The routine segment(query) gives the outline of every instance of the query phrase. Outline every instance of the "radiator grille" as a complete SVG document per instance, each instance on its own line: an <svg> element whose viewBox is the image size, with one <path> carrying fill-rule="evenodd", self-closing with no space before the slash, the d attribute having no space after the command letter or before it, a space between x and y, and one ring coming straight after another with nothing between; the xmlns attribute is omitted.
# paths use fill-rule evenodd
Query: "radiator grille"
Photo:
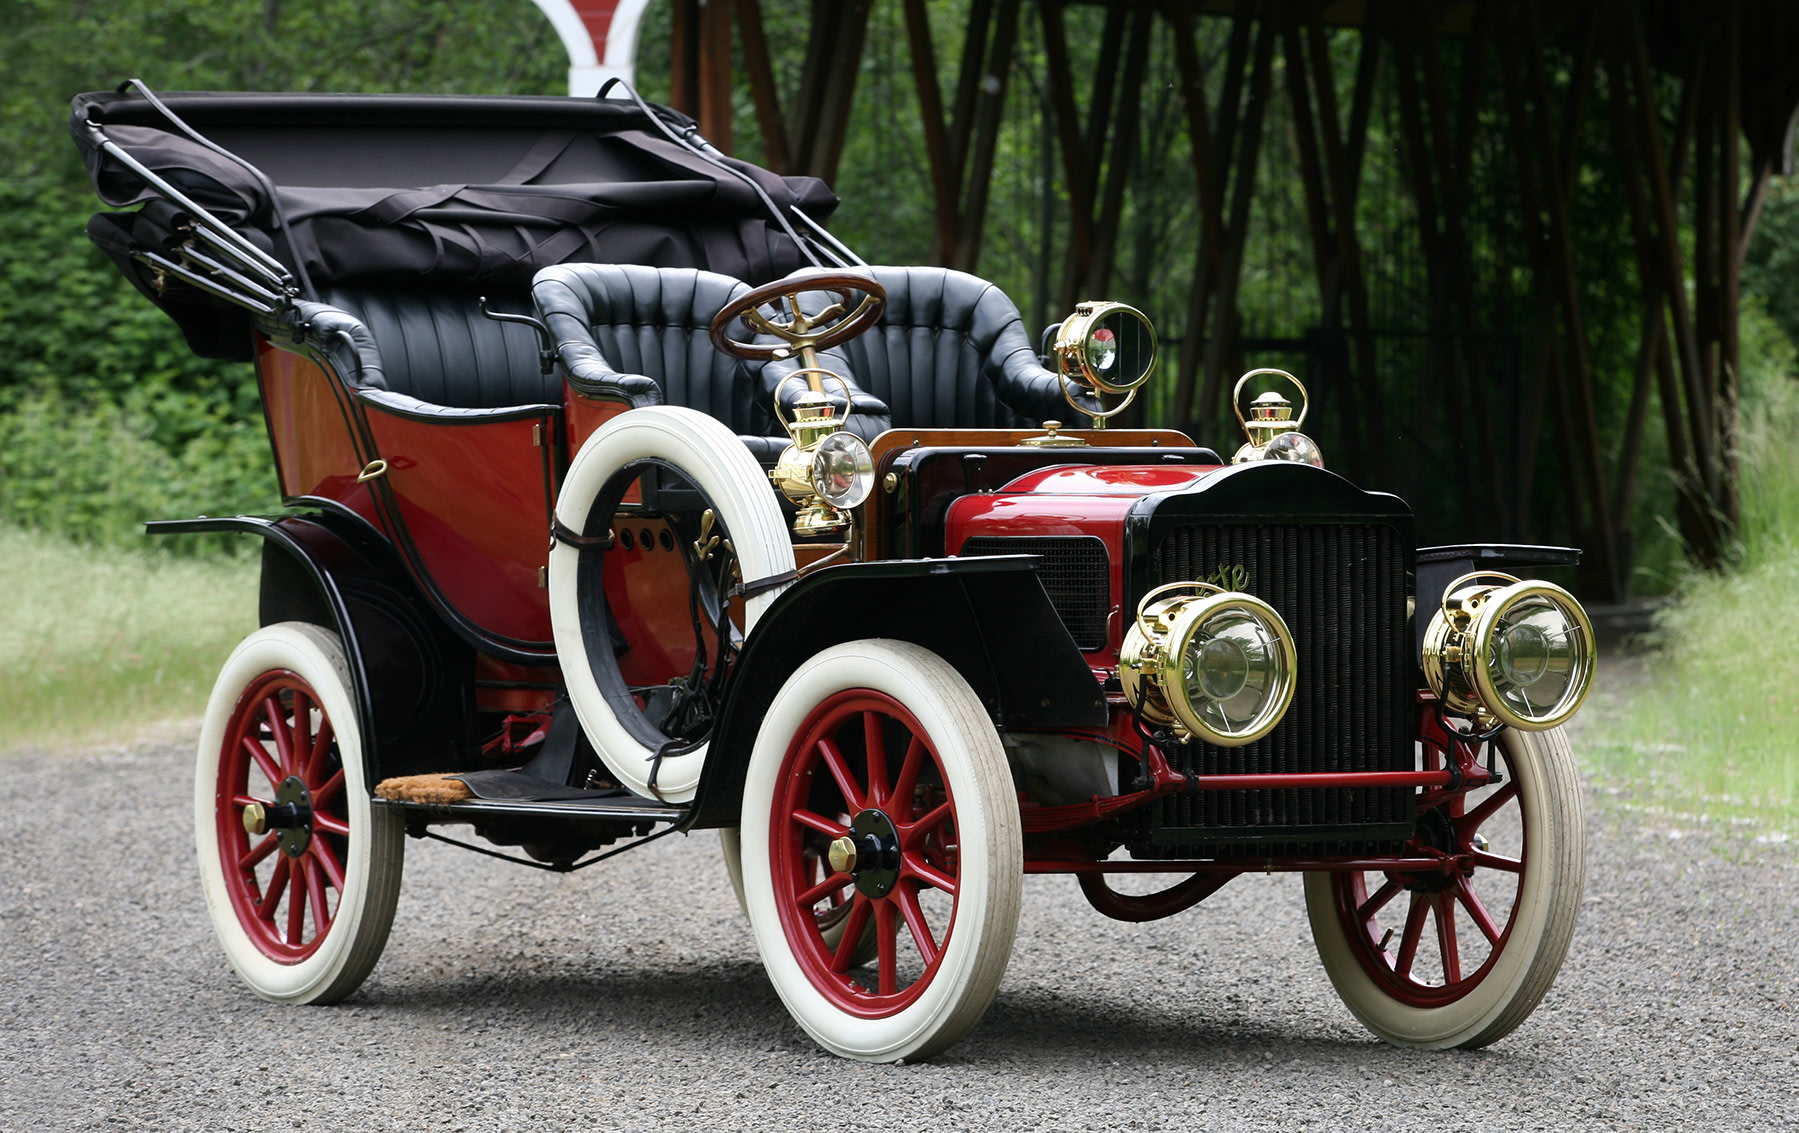
<svg viewBox="0 0 1799 1133"><path fill-rule="evenodd" d="M1196 525L1174 529L1154 551L1157 581L1203 578L1242 567L1247 579L1240 588L1272 604L1295 635L1298 658L1296 689L1290 709L1271 735L1244 747L1226 748L1194 742L1174 752L1180 769L1198 774L1410 770L1414 765L1406 604L1407 549L1398 531L1382 524ZM1164 797L1150 807L1147 856L1181 857L1264 851L1269 844L1310 847L1311 852L1359 852L1410 829L1412 790L1335 788L1200 792Z"/></svg>
<svg viewBox="0 0 1799 1133"><path fill-rule="evenodd" d="M1041 557L1038 574L1052 604L1078 647L1085 652L1105 648L1111 603L1110 564L1104 541L1094 536L974 536L965 540L959 553L964 556L1027 554Z"/></svg>

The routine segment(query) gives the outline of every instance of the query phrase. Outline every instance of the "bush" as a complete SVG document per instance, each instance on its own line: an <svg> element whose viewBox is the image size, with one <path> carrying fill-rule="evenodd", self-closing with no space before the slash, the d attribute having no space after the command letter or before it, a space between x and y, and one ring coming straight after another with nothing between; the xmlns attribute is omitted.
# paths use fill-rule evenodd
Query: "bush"
<svg viewBox="0 0 1799 1133"><path fill-rule="evenodd" d="M144 299L82 235L88 205L61 192L0 182L0 244L10 251L0 267L0 319L7 327L7 346L0 363L0 521L102 543L136 542L144 519L271 509L279 504L252 367L199 359L189 351L174 324Z"/></svg>

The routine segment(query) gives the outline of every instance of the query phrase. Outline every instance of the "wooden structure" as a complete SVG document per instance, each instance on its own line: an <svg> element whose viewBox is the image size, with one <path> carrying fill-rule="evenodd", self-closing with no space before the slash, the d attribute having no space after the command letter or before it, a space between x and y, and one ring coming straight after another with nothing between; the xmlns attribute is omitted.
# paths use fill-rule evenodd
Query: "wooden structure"
<svg viewBox="0 0 1799 1133"><path fill-rule="evenodd" d="M1289 145L1300 176L1321 320L1319 381L1339 427L1336 463L1364 476L1396 442L1376 352L1359 218L1375 85L1396 82L1404 186L1412 199L1429 300L1416 329L1428 336L1432 410L1407 410L1409 424L1448 436L1467 500L1498 501L1496 521L1507 538L1570 538L1588 549L1583 587L1596 598L1625 596L1631 560L1630 512L1653 402L1677 485L1680 532L1701 563L1721 559L1736 503L1730 448L1738 380L1738 275L1769 177L1790 172L1799 88L1799 9L1781 0L1723 0L1710 4L1613 0L1111 0L968 0L965 28L935 27L927 0L879 0L902 7L934 198L933 257L949 267L978 269L999 132L1023 22L1038 21L1067 209L1059 305L1110 290L1141 120L1150 36L1173 36L1200 229L1169 420L1216 420L1244 354L1238 304L1259 173L1273 147ZM733 55L741 59L765 161L778 171L836 177L874 0L814 0L797 96L781 106L761 0L672 0L672 100L721 148L733 148ZM1601 426L1573 216L1576 186L1591 176L1618 179L1642 315L1622 433ZM1505 177L1534 303L1514 381L1497 384L1478 342L1486 322L1469 224L1471 149L1483 134L1509 157ZM1103 37L1083 101L1066 29L1074 8L1104 9ZM1228 50L1207 68L1195 43L1202 21L1229 20ZM1530 499L1560 491L1560 522L1531 521ZM1284 98L1289 137L1270 137L1267 108ZM938 58L942 41L963 45L953 65ZM1539 467L1559 467L1559 485L1536 483Z"/></svg>

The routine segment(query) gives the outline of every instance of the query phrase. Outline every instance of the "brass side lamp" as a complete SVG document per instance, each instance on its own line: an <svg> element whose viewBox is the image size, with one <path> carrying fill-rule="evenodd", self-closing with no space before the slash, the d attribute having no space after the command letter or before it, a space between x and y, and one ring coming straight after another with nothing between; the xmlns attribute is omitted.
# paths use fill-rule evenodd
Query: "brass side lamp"
<svg viewBox="0 0 1799 1133"><path fill-rule="evenodd" d="M1232 463L1237 464L1263 460L1281 460L1308 464L1320 468L1324 466L1321 451L1315 441L1299 431L1309 410L1309 397L1302 383L1291 374L1279 369L1262 368L1248 371L1237 382L1232 394L1233 410L1248 439L1235 454ZM1298 393L1300 400L1296 417L1293 404L1275 390L1266 391L1252 400L1247 420L1242 409L1241 396L1245 386L1253 378L1264 375L1285 378Z"/></svg>
<svg viewBox="0 0 1799 1133"><path fill-rule="evenodd" d="M1091 418L1093 429L1103 429L1107 420L1127 408L1154 370L1158 356L1157 336L1148 318L1131 306L1107 301L1083 301L1057 331L1052 348L1066 400L1077 410ZM1124 400L1110 409L1092 410L1076 402L1076 394L1084 390L1092 394L1122 396Z"/></svg>
<svg viewBox="0 0 1799 1133"><path fill-rule="evenodd" d="M791 527L797 537L808 538L839 536L852 526L847 512L865 502L875 482L872 456L865 441L842 429L845 420L838 417L836 404L822 390L824 380L835 380L843 390L846 419L852 395L848 382L839 375L810 366L785 376L774 391L774 409L791 442L769 475L780 491L800 508ZM810 387L794 399L791 419L784 413L780 392L796 378Z"/></svg>

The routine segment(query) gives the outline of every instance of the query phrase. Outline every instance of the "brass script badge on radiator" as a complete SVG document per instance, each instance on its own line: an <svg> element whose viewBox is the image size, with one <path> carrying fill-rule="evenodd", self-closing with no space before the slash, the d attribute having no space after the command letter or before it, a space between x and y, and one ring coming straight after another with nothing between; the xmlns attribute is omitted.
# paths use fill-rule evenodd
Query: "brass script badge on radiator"
<svg viewBox="0 0 1799 1133"><path fill-rule="evenodd" d="M1214 586L1227 591L1243 591L1250 585L1251 575L1248 569L1240 564L1221 564L1208 574L1198 577L1195 581Z"/></svg>

